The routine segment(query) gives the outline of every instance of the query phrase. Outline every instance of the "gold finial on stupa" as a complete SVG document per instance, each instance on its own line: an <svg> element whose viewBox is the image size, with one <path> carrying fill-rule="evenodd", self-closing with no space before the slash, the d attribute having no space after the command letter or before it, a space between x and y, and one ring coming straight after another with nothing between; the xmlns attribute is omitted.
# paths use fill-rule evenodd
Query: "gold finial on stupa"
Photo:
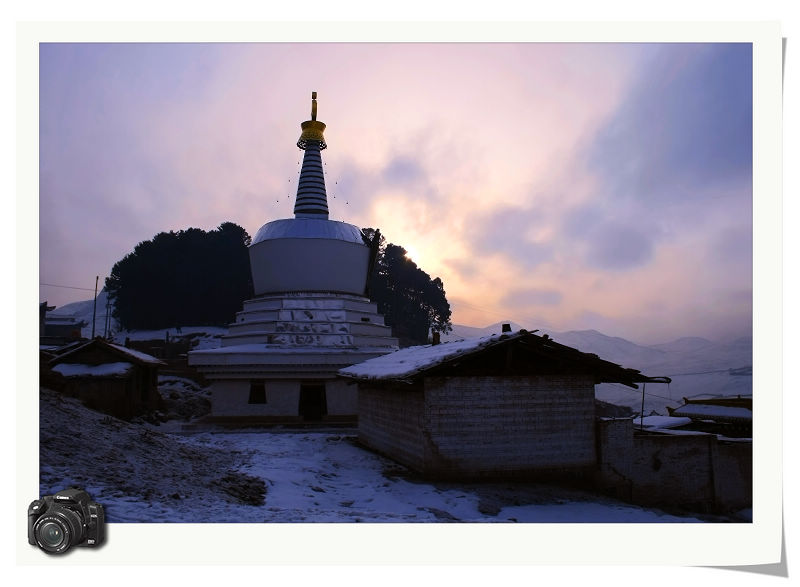
<svg viewBox="0 0 800 587"><path fill-rule="evenodd" d="M317 109L317 94L316 92L312 92L312 110L311 119L312 121L316 121Z"/></svg>
<svg viewBox="0 0 800 587"><path fill-rule="evenodd" d="M301 123L302 134L297 143L298 148L305 150L310 141L316 141L319 145L320 150L325 149L327 146L325 142L323 133L326 127L324 123L316 120L317 112L317 92L312 92L312 103L311 120L306 121Z"/></svg>

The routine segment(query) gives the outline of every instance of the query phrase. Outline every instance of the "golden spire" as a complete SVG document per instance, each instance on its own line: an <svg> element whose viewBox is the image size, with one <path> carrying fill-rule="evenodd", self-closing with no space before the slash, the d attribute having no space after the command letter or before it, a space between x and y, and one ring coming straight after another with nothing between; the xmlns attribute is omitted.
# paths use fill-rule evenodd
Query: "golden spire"
<svg viewBox="0 0 800 587"><path fill-rule="evenodd" d="M326 148L323 134L326 124L316 120L317 112L316 92L312 92L312 103L311 120L306 121L301 124L302 134L296 145L301 149L305 151L299 179L294 211L296 218L328 219L327 199L324 176L324 171L320 151Z"/></svg>
<svg viewBox="0 0 800 587"><path fill-rule="evenodd" d="M316 101L317 94L316 92L312 92L312 109L311 120L316 122L317 106L317 99Z"/></svg>
<svg viewBox="0 0 800 587"><path fill-rule="evenodd" d="M297 144L300 149L305 150L310 141L316 141L319 145L319 149L323 151L327 146L325 142L323 133L326 127L324 123L316 120L317 112L317 105L316 92L312 92L312 103L311 120L306 121L301 123L302 132Z"/></svg>

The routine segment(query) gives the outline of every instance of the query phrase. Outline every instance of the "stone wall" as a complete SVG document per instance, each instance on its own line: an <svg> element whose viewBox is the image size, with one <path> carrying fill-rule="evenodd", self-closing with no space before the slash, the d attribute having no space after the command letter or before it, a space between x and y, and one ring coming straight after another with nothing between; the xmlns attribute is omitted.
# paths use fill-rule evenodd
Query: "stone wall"
<svg viewBox="0 0 800 587"><path fill-rule="evenodd" d="M631 419L603 420L598 423L599 464L597 479L598 487L621 498L642 505L682 507L693 510L730 511L752 507L752 443L746 442L720 441L712 434L663 434L634 432L635 424Z"/></svg>
<svg viewBox="0 0 800 587"><path fill-rule="evenodd" d="M716 450L714 456L714 465L715 508L728 511L752 508L753 475L752 458L752 442L721 441L716 444Z"/></svg>

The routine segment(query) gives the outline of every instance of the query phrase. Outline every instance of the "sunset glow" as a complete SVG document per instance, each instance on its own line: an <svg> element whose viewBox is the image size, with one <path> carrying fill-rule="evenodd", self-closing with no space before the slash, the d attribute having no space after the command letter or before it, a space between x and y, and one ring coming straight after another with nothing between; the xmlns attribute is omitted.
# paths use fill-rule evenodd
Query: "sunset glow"
<svg viewBox="0 0 800 587"><path fill-rule="evenodd" d="M62 286L91 287L138 243L160 232L195 227L209 230L228 220L242 225L251 236L266 222L291 216L301 155L296 146L300 122L309 117L310 92L317 91L328 148L322 153L331 219L377 229L432 277L442 277L456 324L482 326L509 319L531 329L592 329L650 344L688 335L724 339L750 335L752 327L753 159L752 49L750 44L547 43L335 44L54 44L40 45L39 282L40 299L56 306L91 297L91 293Z"/></svg>

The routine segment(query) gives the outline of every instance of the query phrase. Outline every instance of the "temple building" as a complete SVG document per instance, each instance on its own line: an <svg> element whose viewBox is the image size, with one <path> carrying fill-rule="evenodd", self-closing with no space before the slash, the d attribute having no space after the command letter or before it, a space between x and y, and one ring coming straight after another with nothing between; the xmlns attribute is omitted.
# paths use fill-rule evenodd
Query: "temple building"
<svg viewBox="0 0 800 587"><path fill-rule="evenodd" d="M190 352L189 363L200 371L210 383L212 394L212 417L256 419L266 421L354 421L357 416L358 402L356 386L335 377L340 369L396 350L399 344L367 295L368 277L377 255L378 235L372 240L355 225L329 219L327 198L321 153L327 146L324 137L325 124L317 120L317 100L313 92L311 119L301 124L302 133L296 145L304 152L294 209L294 218L274 220L263 225L252 240L249 250L255 297L245 302L219 348Z"/></svg>

